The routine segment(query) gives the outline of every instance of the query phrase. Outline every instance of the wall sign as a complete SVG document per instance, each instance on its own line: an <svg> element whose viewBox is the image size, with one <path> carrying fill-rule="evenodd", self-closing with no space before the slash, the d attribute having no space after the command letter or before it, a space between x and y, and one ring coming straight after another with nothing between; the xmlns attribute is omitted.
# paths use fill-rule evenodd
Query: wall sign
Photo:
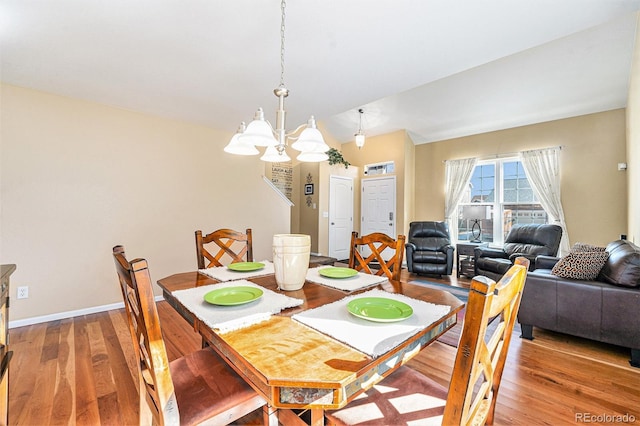
<svg viewBox="0 0 640 426"><path fill-rule="evenodd" d="M291 162L282 162L280 163L271 163L271 173L270 180L276 187L281 192L290 200L292 200L293 178L293 168Z"/></svg>

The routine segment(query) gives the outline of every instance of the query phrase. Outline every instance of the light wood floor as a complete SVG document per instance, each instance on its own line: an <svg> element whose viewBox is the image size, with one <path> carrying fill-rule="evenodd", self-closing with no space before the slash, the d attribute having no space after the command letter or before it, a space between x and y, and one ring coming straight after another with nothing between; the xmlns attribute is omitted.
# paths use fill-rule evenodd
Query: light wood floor
<svg viewBox="0 0 640 426"><path fill-rule="evenodd" d="M135 372L130 340L123 309L19 328L10 329L10 341L14 356L10 369L9 424L14 425L133 425L138 423ZM626 424L640 424L640 369L629 367L626 349L534 329L536 340L529 342L514 335L499 394L495 425L558 425L586 423L587 416L631 416L635 420ZM199 336L164 302L159 302L159 311L170 360L198 348L200 344ZM441 383L447 384L455 354L455 348L436 342L411 361L411 365ZM468 287L468 279L456 280L455 276L441 279L421 278ZM591 417L591 424L624 423L612 417L600 422ZM260 414L243 419L242 424L259 424Z"/></svg>

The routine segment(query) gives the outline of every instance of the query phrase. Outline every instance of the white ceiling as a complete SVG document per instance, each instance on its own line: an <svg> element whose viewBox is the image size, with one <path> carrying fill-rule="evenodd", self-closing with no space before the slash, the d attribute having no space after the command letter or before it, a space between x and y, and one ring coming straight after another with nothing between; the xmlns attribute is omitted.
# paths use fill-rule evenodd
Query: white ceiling
<svg viewBox="0 0 640 426"><path fill-rule="evenodd" d="M625 108L639 0L291 0L286 7L285 82L291 93L286 102L288 129L303 123L313 113L341 143L352 140L358 124L358 108L364 108L363 128L369 136L407 128L416 144L623 107ZM4 0L0 1L1 77L3 82L133 110L193 122L234 132L240 121L249 121L259 105L273 123L277 101L272 91L280 82L280 0L42 0Z"/></svg>

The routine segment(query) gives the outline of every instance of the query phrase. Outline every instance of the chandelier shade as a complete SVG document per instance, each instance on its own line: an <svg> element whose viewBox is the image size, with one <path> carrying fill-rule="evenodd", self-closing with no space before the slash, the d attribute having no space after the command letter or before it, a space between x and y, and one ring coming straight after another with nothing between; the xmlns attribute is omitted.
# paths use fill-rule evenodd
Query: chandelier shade
<svg viewBox="0 0 640 426"><path fill-rule="evenodd" d="M308 151L306 152L302 152L295 158L301 162L318 162L325 161L329 159L327 152L312 152Z"/></svg>
<svg viewBox="0 0 640 426"><path fill-rule="evenodd" d="M242 143L256 146L265 147L274 146L278 145L278 142L274 136L273 131L269 123L264 118L264 113L261 107L259 108L255 115L254 120L250 122L243 134L239 136L239 139Z"/></svg>
<svg viewBox="0 0 640 426"><path fill-rule="evenodd" d="M275 146L270 146L266 148L265 152L260 159L267 162L286 162L292 159L287 155L286 151L279 152Z"/></svg>
<svg viewBox="0 0 640 426"><path fill-rule="evenodd" d="M312 116L309 120L305 129L301 133L297 141L291 145L292 148L302 152L325 152L329 150L329 146L325 142L320 131L317 129L314 117Z"/></svg>
<svg viewBox="0 0 640 426"><path fill-rule="evenodd" d="M235 134L229 143L224 149L225 152L238 155L246 155L244 156L258 155L260 152L254 145L246 144L239 140L239 134Z"/></svg>
<svg viewBox="0 0 640 426"><path fill-rule="evenodd" d="M261 152L253 145L244 143L240 141L240 137L246 129L245 123L242 122L236 134L232 138L228 144L224 149L225 152L238 155L244 155L248 156L253 155L257 155Z"/></svg>

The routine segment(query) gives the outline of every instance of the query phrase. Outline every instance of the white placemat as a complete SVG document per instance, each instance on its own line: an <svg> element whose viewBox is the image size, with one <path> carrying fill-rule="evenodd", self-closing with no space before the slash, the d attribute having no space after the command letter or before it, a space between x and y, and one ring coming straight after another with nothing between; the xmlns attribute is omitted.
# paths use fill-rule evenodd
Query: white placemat
<svg viewBox="0 0 640 426"><path fill-rule="evenodd" d="M246 279L274 274L275 273L273 263L266 260L264 260L259 263L264 263L265 267L259 270L247 272L241 272L230 270L227 266L207 268L208 269L200 269L197 271L217 280L222 282Z"/></svg>
<svg viewBox="0 0 640 426"><path fill-rule="evenodd" d="M305 301L280 294L245 280L239 280L231 282L204 286L173 292L173 296L186 308L206 324L220 333L224 333L246 327L269 319L271 315L275 314L285 309L301 305ZM264 293L260 299L243 305L227 306L212 305L204 301L204 295L211 291L222 288L236 286L249 286L261 289Z"/></svg>
<svg viewBox="0 0 640 426"><path fill-rule="evenodd" d="M352 277L346 278L328 278L319 274L319 270L332 267L327 265L309 269L307 273L306 278L308 281L334 288L345 291L353 291L377 285L388 281L387 276L379 276L358 272L358 274Z"/></svg>
<svg viewBox="0 0 640 426"><path fill-rule="evenodd" d="M292 318L306 325L332 337L372 357L376 357L390 350L439 319L450 311L450 306L444 305L438 305L410 298L406 296L375 289L360 294L346 297L338 301L317 308L293 315ZM388 323L378 323L356 317L348 312L347 305L351 300L362 297L384 297L403 302L411 306L414 314L406 320Z"/></svg>

